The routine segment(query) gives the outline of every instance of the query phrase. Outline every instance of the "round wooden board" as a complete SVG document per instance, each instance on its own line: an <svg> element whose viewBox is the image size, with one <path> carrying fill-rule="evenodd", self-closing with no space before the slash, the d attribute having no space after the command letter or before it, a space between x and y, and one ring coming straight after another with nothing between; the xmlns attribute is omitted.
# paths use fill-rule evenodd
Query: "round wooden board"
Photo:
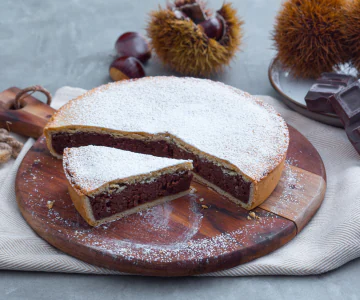
<svg viewBox="0 0 360 300"><path fill-rule="evenodd" d="M239 207L210 189L197 183L192 184L196 191L186 196L173 201L96 228L89 227L75 209L67 191L67 183L63 172L62 161L52 157L46 147L44 136L39 139L26 155L18 171L16 182L16 194L19 207L25 219L37 234L54 246L68 254L92 264L124 272L158 276L181 276L197 274L227 269L265 255L287 243L305 226L322 202L326 187L324 166L318 153L308 140L297 131L290 127L290 146L288 154L288 162L278 187L264 204L253 210L258 218L250 218L249 212ZM56 201L50 210L47 205L47 201Z"/></svg>

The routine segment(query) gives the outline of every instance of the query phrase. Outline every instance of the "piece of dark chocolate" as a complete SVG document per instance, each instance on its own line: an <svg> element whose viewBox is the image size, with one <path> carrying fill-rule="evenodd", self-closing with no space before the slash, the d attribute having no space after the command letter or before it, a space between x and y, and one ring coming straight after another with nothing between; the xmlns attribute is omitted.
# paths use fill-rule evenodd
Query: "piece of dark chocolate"
<svg viewBox="0 0 360 300"><path fill-rule="evenodd" d="M334 113L334 111L329 100L329 97L341 91L344 87L340 85L335 85L319 83L315 83L311 88L307 94L305 98L308 110L316 112L330 112Z"/></svg>
<svg viewBox="0 0 360 300"><path fill-rule="evenodd" d="M356 81L356 79L354 76L342 74L334 73L329 73L325 72L327 73L322 73L320 78L318 78L316 82L318 83L333 84L340 85L346 87Z"/></svg>
<svg viewBox="0 0 360 300"><path fill-rule="evenodd" d="M347 135L350 141L360 155L360 82L357 81L329 98L332 105L335 111L344 125Z"/></svg>
<svg viewBox="0 0 360 300"><path fill-rule="evenodd" d="M333 73L322 73L321 77L316 80L305 97L306 102L308 110L315 112L328 113L335 113L334 109L329 101L329 97L339 92L344 88L356 81L356 78L350 75L341 74Z"/></svg>
<svg viewBox="0 0 360 300"><path fill-rule="evenodd" d="M347 127L353 124L358 121L360 121L360 83L357 81L329 98L332 105L336 113L346 128Z"/></svg>

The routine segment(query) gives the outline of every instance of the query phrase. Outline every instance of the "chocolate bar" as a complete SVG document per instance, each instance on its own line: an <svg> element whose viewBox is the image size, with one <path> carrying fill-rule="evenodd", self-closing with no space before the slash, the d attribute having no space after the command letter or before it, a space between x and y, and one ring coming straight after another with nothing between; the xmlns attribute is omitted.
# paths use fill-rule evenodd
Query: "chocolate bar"
<svg viewBox="0 0 360 300"><path fill-rule="evenodd" d="M350 141L358 152L360 155L360 83L358 81L345 88L336 94L332 95L329 99L336 113L339 117L345 128L348 137Z"/></svg>
<svg viewBox="0 0 360 300"><path fill-rule="evenodd" d="M329 97L341 91L344 87L340 85L335 85L319 83L315 83L310 89L305 98L307 105L308 110L315 112L330 112L335 113L329 101Z"/></svg>
<svg viewBox="0 0 360 300"><path fill-rule="evenodd" d="M329 73L325 72L327 73L322 73L320 78L317 79L316 82L321 83L329 84L338 85L345 87L349 86L351 84L356 81L356 78L354 76L342 74L334 73Z"/></svg>
<svg viewBox="0 0 360 300"><path fill-rule="evenodd" d="M339 92L344 88L356 81L355 77L348 75L333 73L323 73L320 78L317 79L315 85L314 83L305 97L306 102L308 110L315 112L330 113L335 113L329 100L329 97Z"/></svg>
<svg viewBox="0 0 360 300"><path fill-rule="evenodd" d="M358 121L360 121L360 82L356 82L334 95L329 98L332 105L336 113L346 128L347 127L353 124Z"/></svg>

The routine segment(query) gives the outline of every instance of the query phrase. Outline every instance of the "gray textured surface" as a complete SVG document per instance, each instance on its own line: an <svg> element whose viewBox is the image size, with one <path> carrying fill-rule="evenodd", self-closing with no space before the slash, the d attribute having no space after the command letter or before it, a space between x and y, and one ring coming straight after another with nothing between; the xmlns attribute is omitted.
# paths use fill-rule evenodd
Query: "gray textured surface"
<svg viewBox="0 0 360 300"><path fill-rule="evenodd" d="M166 1L160 0L106 0L64 0L60 1L22 0L0 0L0 90L13 86L23 87L40 83L52 92L64 85L76 86L88 89L109 81L108 66L112 59L114 42L120 33L127 31L144 31L148 12ZM0 299L99 299L101 294L103 299L206 299L238 299L244 296L254 299L360 299L360 287L357 283L360 273L360 259L330 273L321 276L301 277L212 278L175 278L171 279L135 277L95 276L12 272L4 271L0 272ZM269 37L275 15L281 0L235 0L234 3L246 23L243 50L236 58L231 67L225 73L214 78L247 91L253 94L266 94L276 96L267 79L267 67L274 53ZM147 75L161 75L172 74L153 59L146 68ZM213 0L208 3L215 8L221 6L222 0Z"/></svg>

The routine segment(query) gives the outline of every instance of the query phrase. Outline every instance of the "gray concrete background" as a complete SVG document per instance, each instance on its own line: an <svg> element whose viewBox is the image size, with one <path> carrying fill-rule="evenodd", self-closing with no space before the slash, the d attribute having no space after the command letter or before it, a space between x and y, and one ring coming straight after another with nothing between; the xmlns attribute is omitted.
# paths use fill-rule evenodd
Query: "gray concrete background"
<svg viewBox="0 0 360 300"><path fill-rule="evenodd" d="M57 0L0 0L0 90L13 86L24 87L36 84L41 84L53 93L60 87L66 85L89 89L109 81L108 67L114 57L113 46L115 41L120 34L127 31L139 31L144 33L148 12L166 0ZM0 271L0 299L188 299L238 299L242 298L261 299L360 299L360 288L358 281L360 274L360 259L332 272L321 276L299 277L208 278L152 278L128 276L96 276ZM276 96L267 79L267 67L274 53L271 47L270 35L275 15L279 8L281 0L233 0L234 5L245 21L245 36L242 49L226 72L213 78L255 94L264 94ZM146 67L147 75L169 75L173 73L161 66L155 58ZM223 0L211 0L208 5L216 9L221 6Z"/></svg>

